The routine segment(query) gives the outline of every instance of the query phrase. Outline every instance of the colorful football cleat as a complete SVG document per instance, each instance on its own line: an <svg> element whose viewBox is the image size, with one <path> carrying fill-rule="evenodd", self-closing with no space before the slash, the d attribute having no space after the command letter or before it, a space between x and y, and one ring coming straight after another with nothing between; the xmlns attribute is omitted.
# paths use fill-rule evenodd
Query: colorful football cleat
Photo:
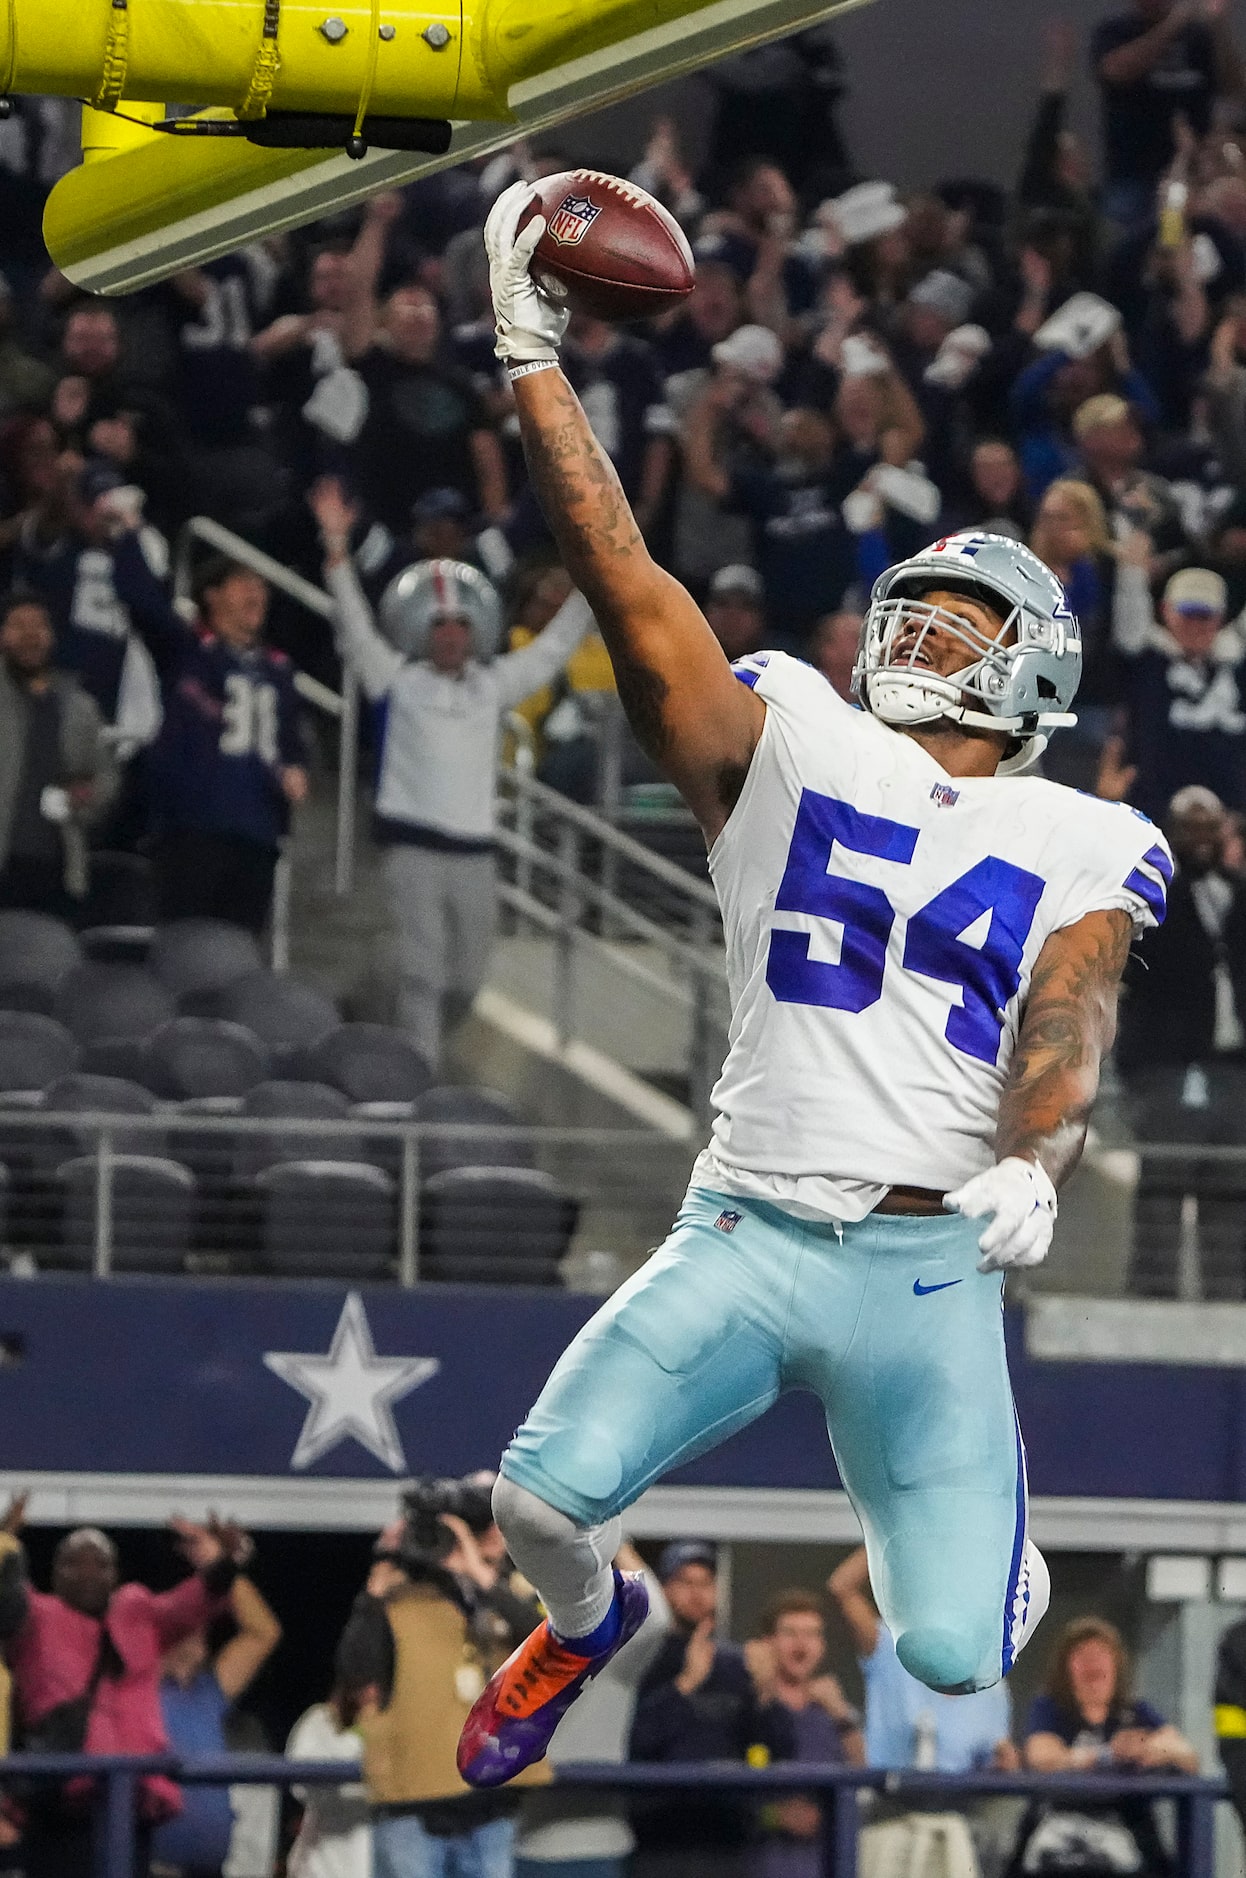
<svg viewBox="0 0 1246 1878"><path fill-rule="evenodd" d="M505 1662L476 1701L463 1727L457 1754L457 1765L462 1778L474 1788L498 1787L544 1757L559 1722L587 1684L641 1628L649 1611L649 1598L642 1575L614 1573L620 1609L620 1628L614 1643L597 1655L586 1657L567 1648L544 1621Z"/></svg>

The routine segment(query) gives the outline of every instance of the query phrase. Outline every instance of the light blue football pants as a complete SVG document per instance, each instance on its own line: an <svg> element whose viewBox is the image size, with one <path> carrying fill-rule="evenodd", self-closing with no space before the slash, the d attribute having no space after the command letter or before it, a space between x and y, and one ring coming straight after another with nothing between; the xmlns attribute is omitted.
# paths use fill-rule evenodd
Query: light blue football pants
<svg viewBox="0 0 1246 1878"><path fill-rule="evenodd" d="M757 1418L785 1389L808 1388L823 1401L838 1470L865 1531L872 1588L905 1668L934 1688L988 1687L1011 1667L1026 1612L1026 1493L1024 1459L1006 1365L999 1275L977 1272L979 1223L962 1218L874 1216L842 1228L805 1222L765 1204L695 1188L689 1193L666 1243L593 1317L565 1352L501 1463L502 1474L585 1529L608 1521L669 1470L703 1453Z"/></svg>

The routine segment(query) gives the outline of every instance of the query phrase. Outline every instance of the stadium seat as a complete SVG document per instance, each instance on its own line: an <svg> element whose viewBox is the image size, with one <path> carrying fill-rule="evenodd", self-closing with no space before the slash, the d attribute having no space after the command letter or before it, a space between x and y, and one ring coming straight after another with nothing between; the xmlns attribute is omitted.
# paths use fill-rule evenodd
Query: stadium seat
<svg viewBox="0 0 1246 1878"><path fill-rule="evenodd" d="M240 1188L236 1176L238 1135L200 1124L198 1118L236 1117L243 1112L242 1096L200 1096L180 1101L167 1134L167 1152L193 1173L197 1195L194 1246L228 1268L237 1264L249 1270L253 1265L256 1243L256 1193L249 1181Z"/></svg>
<svg viewBox="0 0 1246 1878"><path fill-rule="evenodd" d="M187 1168L160 1155L122 1153L110 1164L111 1266L114 1270L167 1271L183 1269L190 1246L196 1184ZM58 1169L57 1179L63 1198L61 1249L65 1262L75 1267L92 1267L96 1255L99 1172L95 1155L71 1158Z"/></svg>
<svg viewBox="0 0 1246 1878"><path fill-rule="evenodd" d="M82 1044L109 1038L144 1039L175 1015L174 1001L168 992L149 972L133 966L84 964L72 971L61 984L57 993L54 1013Z"/></svg>
<svg viewBox="0 0 1246 1878"><path fill-rule="evenodd" d="M155 1093L150 1058L145 1040L120 1037L104 1037L85 1044L78 1067L85 1073L135 1082Z"/></svg>
<svg viewBox="0 0 1246 1878"><path fill-rule="evenodd" d="M153 1115L157 1105L151 1092L134 1081L77 1071L56 1080L45 1089L37 1107L48 1115L67 1118L49 1126L48 1132L36 1131L38 1164L46 1167L76 1155L95 1154L99 1131L93 1124L76 1124L69 1118L77 1114L101 1114L118 1118L118 1125L111 1129L111 1142L114 1155L161 1155L164 1145L164 1131L124 1127L124 1117Z"/></svg>
<svg viewBox="0 0 1246 1878"><path fill-rule="evenodd" d="M309 1160L336 1162L357 1160L359 1151L356 1139L299 1130L298 1121L348 1121L351 1107L340 1091L323 1084L275 1079L256 1084L243 1098L242 1113L251 1118L272 1118L273 1130L238 1137L235 1150L235 1175L243 1181L254 1180L264 1169L281 1162Z"/></svg>
<svg viewBox="0 0 1246 1878"><path fill-rule="evenodd" d="M71 1034L52 1018L33 1012L0 1011L0 1092L41 1091L49 1084L78 1068L79 1049Z"/></svg>
<svg viewBox="0 0 1246 1878"><path fill-rule="evenodd" d="M244 1096L203 1096L184 1099L177 1104L177 1114L182 1115L235 1116L243 1114Z"/></svg>
<svg viewBox="0 0 1246 1878"><path fill-rule="evenodd" d="M163 1097L178 1100L242 1096L270 1074L270 1052L252 1032L243 1026L220 1019L207 1019L182 1016L162 1026L150 1039L146 1048L150 1061L151 1086Z"/></svg>
<svg viewBox="0 0 1246 1878"><path fill-rule="evenodd" d="M106 925L87 928L79 932L79 942L85 958L94 963L144 965L147 961L153 938L153 929L148 926Z"/></svg>
<svg viewBox="0 0 1246 1878"><path fill-rule="evenodd" d="M447 1124L447 1133L433 1132L422 1138L420 1145L420 1170L425 1179L460 1166L527 1167L532 1165L532 1149L521 1133L523 1125L516 1109L506 1097L495 1091L445 1085L428 1090L416 1103L416 1118L422 1125ZM459 1130L470 1128L477 1133L448 1132L451 1126Z"/></svg>
<svg viewBox="0 0 1246 1878"><path fill-rule="evenodd" d="M156 931L149 961L152 972L177 999L223 992L239 980L263 968L256 939L244 929L223 921L207 919L185 919L162 925Z"/></svg>
<svg viewBox="0 0 1246 1878"><path fill-rule="evenodd" d="M219 995L216 1014L249 1028L272 1052L275 1062L285 1055L310 1049L341 1023L340 1015L332 1001L317 991L271 970L259 969L233 983Z"/></svg>
<svg viewBox="0 0 1246 1878"><path fill-rule="evenodd" d="M76 1071L51 1083L32 1107L41 1122L25 1131L11 1126L6 1132L13 1147L26 1151L22 1162L12 1161L20 1197L20 1240L35 1249L40 1259L64 1250L58 1222L63 1218L65 1189L59 1173L63 1166L79 1159L97 1171L100 1129L93 1124L75 1121L74 1116L99 1113L118 1118L109 1135L114 1163L128 1157L161 1157L165 1151L164 1130L148 1130L126 1125L126 1118L153 1114L157 1104L148 1090L128 1080ZM10 1141L3 1141L5 1160Z"/></svg>
<svg viewBox="0 0 1246 1878"><path fill-rule="evenodd" d="M52 1013L61 983L82 961L79 943L67 924L44 914L22 911L0 911L0 1008Z"/></svg>
<svg viewBox="0 0 1246 1878"><path fill-rule="evenodd" d="M283 1276L334 1277L355 1281L392 1275L395 1262L395 1212L393 1183L379 1169L357 1162L310 1159L274 1164L258 1174L256 1182L262 1199L261 1256L264 1269Z"/></svg>
<svg viewBox="0 0 1246 1878"><path fill-rule="evenodd" d="M336 1087L354 1103L411 1103L421 1096L431 1083L431 1071L405 1031L373 1022L342 1024L298 1057L297 1074Z"/></svg>
<svg viewBox="0 0 1246 1878"><path fill-rule="evenodd" d="M535 1169L510 1166L462 1166L444 1171L427 1182L422 1193L420 1244L420 1275L435 1281L531 1285L559 1283L559 1263L567 1250L578 1218L577 1202L561 1191L550 1176Z"/></svg>
<svg viewBox="0 0 1246 1878"><path fill-rule="evenodd" d="M61 1137L61 1153L50 1155L46 1164L39 1157L40 1138L47 1139L47 1129L38 1122L42 1104L42 1092L0 1091L0 1164L7 1168L8 1196L8 1233L10 1246L39 1249L54 1239L60 1206L47 1185L64 1150L77 1151L71 1138ZM28 1125L21 1125L21 1117L37 1118Z"/></svg>

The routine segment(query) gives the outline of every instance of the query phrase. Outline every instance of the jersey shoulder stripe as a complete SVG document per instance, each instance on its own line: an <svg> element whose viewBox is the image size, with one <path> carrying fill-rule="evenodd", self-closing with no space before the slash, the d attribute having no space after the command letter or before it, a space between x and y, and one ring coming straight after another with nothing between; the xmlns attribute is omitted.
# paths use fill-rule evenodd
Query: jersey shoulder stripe
<svg viewBox="0 0 1246 1878"><path fill-rule="evenodd" d="M731 669L738 680L748 688L753 689L769 662L769 654L764 651L746 655L732 664Z"/></svg>
<svg viewBox="0 0 1246 1878"><path fill-rule="evenodd" d="M1149 849L1123 883L1126 890L1136 893L1146 904L1158 926L1165 919L1167 892L1173 876L1173 863L1165 849L1157 844Z"/></svg>

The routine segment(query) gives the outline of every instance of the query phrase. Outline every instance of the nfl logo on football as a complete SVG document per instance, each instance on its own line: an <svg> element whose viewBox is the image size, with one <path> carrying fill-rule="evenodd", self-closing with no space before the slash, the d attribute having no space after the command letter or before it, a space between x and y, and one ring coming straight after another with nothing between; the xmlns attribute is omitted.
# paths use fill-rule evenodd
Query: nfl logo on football
<svg viewBox="0 0 1246 1878"><path fill-rule="evenodd" d="M560 245L575 245L580 242L600 213L600 207L585 196L568 195L551 217L548 224L548 232Z"/></svg>

